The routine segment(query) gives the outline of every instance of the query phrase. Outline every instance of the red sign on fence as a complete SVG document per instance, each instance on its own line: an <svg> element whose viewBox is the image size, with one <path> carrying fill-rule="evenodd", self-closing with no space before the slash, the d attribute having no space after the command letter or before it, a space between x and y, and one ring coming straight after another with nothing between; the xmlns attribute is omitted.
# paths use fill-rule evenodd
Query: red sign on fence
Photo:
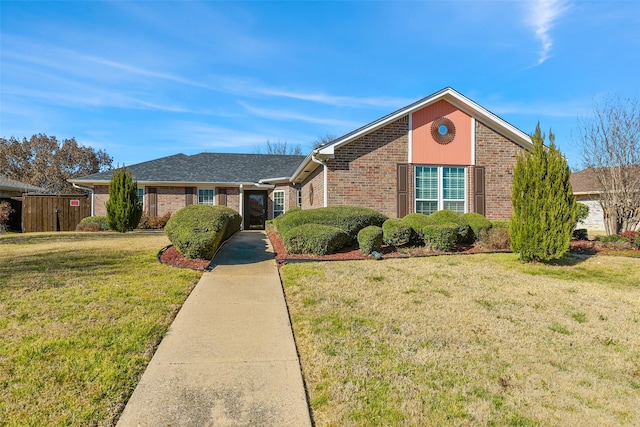
<svg viewBox="0 0 640 427"><path fill-rule="evenodd" d="M70 200L70 206L74 206L76 207L80 206L80 200L72 200L74 199Z"/></svg>

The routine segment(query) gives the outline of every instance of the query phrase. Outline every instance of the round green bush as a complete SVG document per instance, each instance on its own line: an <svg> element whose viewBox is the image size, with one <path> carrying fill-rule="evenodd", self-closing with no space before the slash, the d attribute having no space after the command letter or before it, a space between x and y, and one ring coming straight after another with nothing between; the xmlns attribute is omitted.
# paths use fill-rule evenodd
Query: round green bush
<svg viewBox="0 0 640 427"><path fill-rule="evenodd" d="M315 224L326 225L340 228L347 234L351 242L355 242L359 231L367 226L372 225L381 226L388 217L372 209L359 207L341 206L337 207L333 207L301 210L289 210L284 214L277 217L274 222L278 232L282 235L286 234L294 228L304 224Z"/></svg>
<svg viewBox="0 0 640 427"><path fill-rule="evenodd" d="M433 223L435 224L428 225L423 228L425 246L430 249L436 251L450 251L455 248L455 244L459 235L459 225L455 223L447 223L439 224Z"/></svg>
<svg viewBox="0 0 640 427"><path fill-rule="evenodd" d="M471 234L470 239L474 241L479 239L482 232L483 231L491 228L491 222L484 216L478 213L472 212L463 214L463 216L468 223L471 230Z"/></svg>
<svg viewBox="0 0 640 427"><path fill-rule="evenodd" d="M187 258L212 259L221 243L239 230L241 221L240 215L232 209L225 206L190 205L173 214L165 226L165 231L172 244Z"/></svg>
<svg viewBox="0 0 640 427"><path fill-rule="evenodd" d="M394 246L400 246L409 243L412 231L411 227L407 222L402 219L387 219L382 226L384 243Z"/></svg>
<svg viewBox="0 0 640 427"><path fill-rule="evenodd" d="M373 251L380 251L382 246L383 240L383 231L381 227L375 226L367 226L358 232L357 239L361 252L365 255L369 254Z"/></svg>
<svg viewBox="0 0 640 427"><path fill-rule="evenodd" d="M429 220L427 215L420 213L411 213L402 218L405 221L409 224L412 230L412 242L415 243L422 244L424 241L424 237L422 229L427 225L431 224L431 221Z"/></svg>
<svg viewBox="0 0 640 427"><path fill-rule="evenodd" d="M307 254L324 255L331 254L350 243L350 240L346 233L338 227L315 224L303 224L289 230L282 236L284 244L288 252L294 254Z"/></svg>
<svg viewBox="0 0 640 427"><path fill-rule="evenodd" d="M470 229L469 224L463 215L451 210L441 210L433 213L428 216L429 220L432 224L456 224L458 227L456 242L461 243L465 243L469 241L469 231Z"/></svg>

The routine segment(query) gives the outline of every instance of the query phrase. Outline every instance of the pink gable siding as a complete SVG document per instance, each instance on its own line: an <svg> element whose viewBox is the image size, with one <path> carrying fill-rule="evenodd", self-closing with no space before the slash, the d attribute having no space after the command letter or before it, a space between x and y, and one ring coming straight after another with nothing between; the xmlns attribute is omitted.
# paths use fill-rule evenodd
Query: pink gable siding
<svg viewBox="0 0 640 427"><path fill-rule="evenodd" d="M472 117L446 101L442 100L412 113L412 163L417 164L442 165L472 165ZM455 138L449 144L441 144L435 141L431 133L431 126L434 120L443 116L453 122L455 126Z"/></svg>

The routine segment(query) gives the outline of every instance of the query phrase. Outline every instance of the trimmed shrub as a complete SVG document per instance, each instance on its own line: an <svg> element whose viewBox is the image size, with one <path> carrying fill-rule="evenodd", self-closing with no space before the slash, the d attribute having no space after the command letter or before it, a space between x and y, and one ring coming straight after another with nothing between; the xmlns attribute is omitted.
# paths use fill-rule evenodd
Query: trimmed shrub
<svg viewBox="0 0 640 427"><path fill-rule="evenodd" d="M458 231L456 239L456 243L465 243L469 241L469 231L470 229L469 224L465 218L460 214L451 210L441 210L433 213L428 216L429 220L432 224L456 224L458 227Z"/></svg>
<svg viewBox="0 0 640 427"><path fill-rule="evenodd" d="M633 246L635 246L635 242L637 241L638 232L631 230L630 230L620 233L620 237L627 241Z"/></svg>
<svg viewBox="0 0 640 427"><path fill-rule="evenodd" d="M83 218L77 226L75 231L104 231L109 229L107 222L107 216L91 216Z"/></svg>
<svg viewBox="0 0 640 427"><path fill-rule="evenodd" d="M190 205L173 214L165 226L165 231L172 244L187 258L212 259L221 243L227 239L240 228L240 215L232 209L224 206Z"/></svg>
<svg viewBox="0 0 640 427"><path fill-rule="evenodd" d="M425 226L422 231L423 232L425 245L428 249L436 251L450 251L455 247L456 241L459 235L459 225L455 223L451 223L437 224L435 223L430 225Z"/></svg>
<svg viewBox="0 0 640 427"><path fill-rule="evenodd" d="M387 219L382 226L384 243L394 246L400 246L409 243L412 231L411 227L407 222L402 219Z"/></svg>
<svg viewBox="0 0 640 427"><path fill-rule="evenodd" d="M337 227L344 231L350 239L350 243L356 241L358 232L367 226L372 225L381 226L388 217L372 209L359 207L340 206L334 207L300 210L295 210L291 209L285 213L277 217L274 221L276 228L281 235L285 235L292 229L304 224L317 224Z"/></svg>
<svg viewBox="0 0 640 427"><path fill-rule="evenodd" d="M636 238L634 244L633 244L636 249L640 249L640 234L639 232L636 236Z"/></svg>
<svg viewBox="0 0 640 427"><path fill-rule="evenodd" d="M350 240L346 233L338 227L315 224L303 224L289 230L282 236L284 244L288 252L294 254L307 254L324 255L331 254L348 244Z"/></svg>
<svg viewBox="0 0 640 427"><path fill-rule="evenodd" d="M576 240L579 241L584 240L588 240L588 230L586 229L575 229L572 234L572 240Z"/></svg>
<svg viewBox="0 0 640 427"><path fill-rule="evenodd" d="M427 215L420 213L413 213L401 218L409 224L412 230L412 236L411 238L413 243L424 244L424 239L423 228L431 223Z"/></svg>
<svg viewBox="0 0 640 427"><path fill-rule="evenodd" d="M471 233L470 240L473 241L478 240L482 231L487 230L492 226L491 222L484 216L478 213L472 212L463 214L463 217L469 225Z"/></svg>
<svg viewBox="0 0 640 427"><path fill-rule="evenodd" d="M381 227L375 226L367 226L358 232L357 239L361 252L365 255L369 254L373 251L380 251L382 246L383 240L383 231Z"/></svg>
<svg viewBox="0 0 640 427"><path fill-rule="evenodd" d="M486 230L481 231L479 243L482 248L490 250L506 250L510 248L510 237L508 228L498 227L493 227Z"/></svg>

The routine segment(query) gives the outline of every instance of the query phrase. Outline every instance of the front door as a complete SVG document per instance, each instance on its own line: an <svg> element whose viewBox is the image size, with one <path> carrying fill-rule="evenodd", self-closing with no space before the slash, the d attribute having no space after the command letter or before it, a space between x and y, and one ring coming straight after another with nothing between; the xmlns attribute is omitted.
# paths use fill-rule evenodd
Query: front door
<svg viewBox="0 0 640 427"><path fill-rule="evenodd" d="M267 204L268 196L266 191L244 191L243 209L244 227L245 230L258 229L262 230L265 229L265 224L267 217Z"/></svg>

